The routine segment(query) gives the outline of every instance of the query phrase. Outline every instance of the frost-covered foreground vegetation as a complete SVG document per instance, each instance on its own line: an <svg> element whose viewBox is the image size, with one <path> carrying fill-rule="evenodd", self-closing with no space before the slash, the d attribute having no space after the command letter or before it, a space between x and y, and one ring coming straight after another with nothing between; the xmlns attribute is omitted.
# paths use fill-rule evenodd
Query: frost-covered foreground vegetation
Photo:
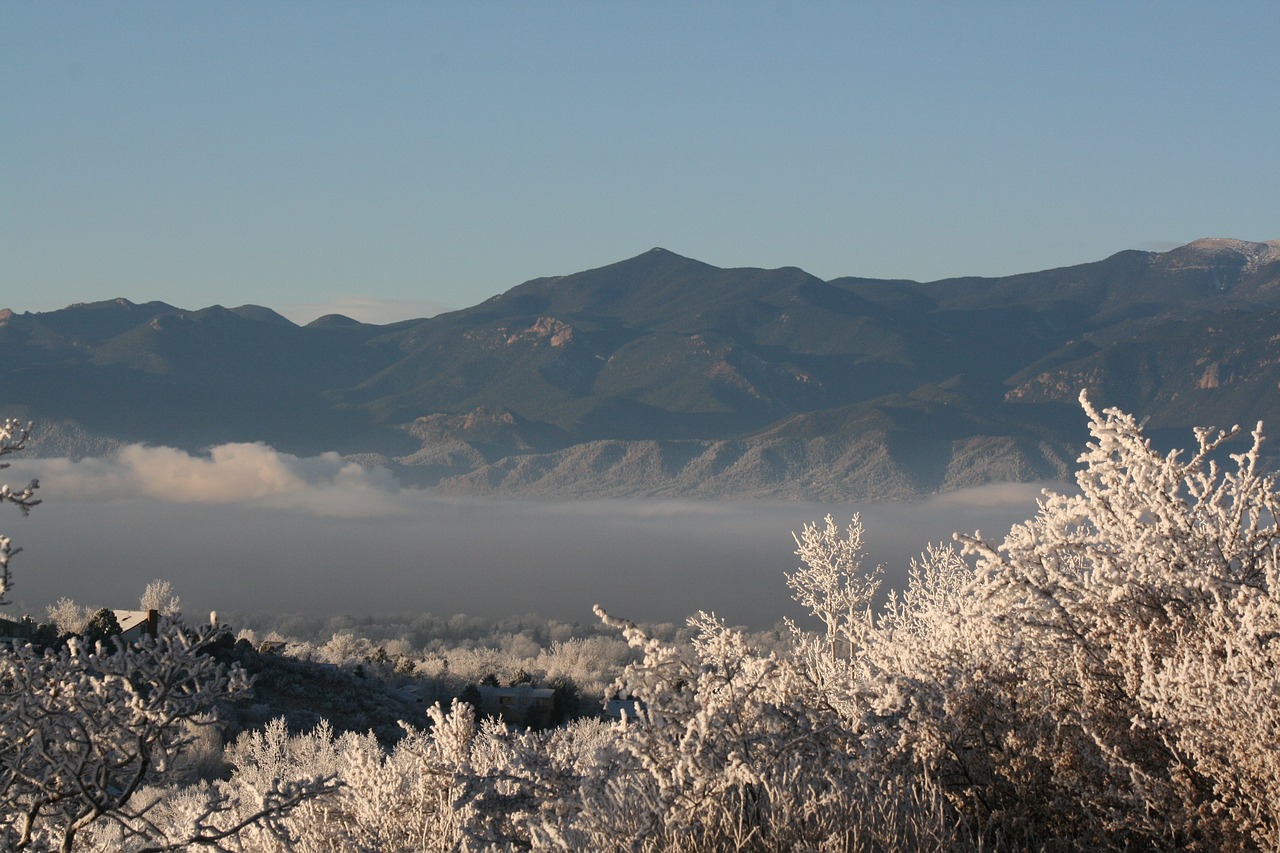
<svg viewBox="0 0 1280 853"><path fill-rule="evenodd" d="M306 851L501 849L658 850L1280 849L1280 536L1275 479L1255 470L1260 438L1219 466L1220 446L1234 435L1199 430L1192 453L1161 455L1151 448L1134 418L1115 410L1097 411L1082 397L1093 439L1080 461L1079 495L1046 494L1035 516L997 542L973 535L927 549L912 568L909 587L874 605L878 573L861 565L862 525L813 524L796 536L801 567L787 578L796 599L813 612L813 625L792 625L785 643L764 643L703 612L690 619L691 634L663 636L600 612L631 648L611 689L633 701L635 719L585 718L536 732L477 717L472 703L439 704L390 747L368 732L290 731L282 717L242 733L217 756L206 716L247 689L242 672L212 664L214 637L167 620L158 638L129 647L90 646L87 639L12 646L0 656L0 844L16 849ZM30 505L32 493L4 491L5 501ZM8 583L9 542L3 539L4 582Z"/></svg>

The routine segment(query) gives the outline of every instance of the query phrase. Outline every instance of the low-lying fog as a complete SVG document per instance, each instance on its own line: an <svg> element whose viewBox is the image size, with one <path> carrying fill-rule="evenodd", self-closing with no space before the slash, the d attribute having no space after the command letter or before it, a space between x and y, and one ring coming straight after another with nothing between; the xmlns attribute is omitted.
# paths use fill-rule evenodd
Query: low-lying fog
<svg viewBox="0 0 1280 853"><path fill-rule="evenodd" d="M797 567L791 532L831 512L842 527L859 511L867 531L868 564L886 563L886 586L903 586L910 559L931 542L950 540L952 532L981 530L995 539L1036 510L1037 484L985 487L907 504L843 504L620 500L573 502L450 499L399 488L386 471L361 467L332 454L300 459L258 444L220 446L201 457L170 449L129 446L110 459L11 459L2 481L15 486L37 476L43 501L26 519L7 509L0 517L0 530L25 550L11 564L15 583L6 617L26 612L43 616L45 606L63 595L89 606L134 607L145 584L156 577L172 581L190 618L213 609L317 614L468 614L492 617L531 613L572 622L592 621L591 605L599 603L614 614L642 621L679 621L698 609L712 610L732 623L762 628L802 612L790 600L783 573Z"/></svg>

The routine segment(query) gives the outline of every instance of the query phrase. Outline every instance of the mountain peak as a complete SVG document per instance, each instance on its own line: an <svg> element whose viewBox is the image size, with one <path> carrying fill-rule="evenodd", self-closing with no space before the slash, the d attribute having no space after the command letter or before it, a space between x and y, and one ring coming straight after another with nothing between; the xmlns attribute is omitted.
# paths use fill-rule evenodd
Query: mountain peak
<svg viewBox="0 0 1280 853"><path fill-rule="evenodd" d="M188 310L111 300L32 316L0 313L0 340L12 356L0 365L0 401L27 418L73 422L95 441L138 441L192 449L230 441L263 441L294 455L330 449L379 455L414 484L482 493L573 496L664 494L808 497L906 496L997 479L1057 476L1077 454L1084 430L1071 402L1085 386L1096 400L1147 416L1158 430L1269 419L1280 407L1280 260L1280 244L1208 238L1162 254L1134 251L1087 264L1000 278L921 283L860 280L825 283L796 268L716 267L656 247L606 267L527 282L480 305L435 319L377 326L330 314L301 330L261 305Z"/></svg>
<svg viewBox="0 0 1280 853"><path fill-rule="evenodd" d="M684 256L661 247L654 247L639 255L601 268L605 269L621 267L638 266L649 268L660 267L688 267L704 269L716 269L711 265L695 259Z"/></svg>
<svg viewBox="0 0 1280 853"><path fill-rule="evenodd" d="M1229 238L1202 238L1159 255L1164 264L1171 269L1185 268L1210 268L1224 265L1240 269L1242 273L1251 273L1266 265L1280 260L1280 240L1261 242L1252 242Z"/></svg>
<svg viewBox="0 0 1280 853"><path fill-rule="evenodd" d="M1248 254L1275 250L1280 249L1280 240L1274 240L1262 242L1253 242L1230 238L1200 238L1180 248L1213 251L1231 250Z"/></svg>
<svg viewBox="0 0 1280 853"><path fill-rule="evenodd" d="M326 329L339 328L346 328L363 325L361 322L350 317L339 313L329 313L317 318L306 325L307 328L322 328Z"/></svg>
<svg viewBox="0 0 1280 853"><path fill-rule="evenodd" d="M65 310L78 309L90 309L97 310L110 309L117 307L128 309L132 309L138 307L138 305L123 297L118 297L108 300L102 300L91 302L78 302L67 305Z"/></svg>
<svg viewBox="0 0 1280 853"><path fill-rule="evenodd" d="M277 325L290 326L296 325L272 309L253 304L248 304L229 309L232 313L249 320Z"/></svg>

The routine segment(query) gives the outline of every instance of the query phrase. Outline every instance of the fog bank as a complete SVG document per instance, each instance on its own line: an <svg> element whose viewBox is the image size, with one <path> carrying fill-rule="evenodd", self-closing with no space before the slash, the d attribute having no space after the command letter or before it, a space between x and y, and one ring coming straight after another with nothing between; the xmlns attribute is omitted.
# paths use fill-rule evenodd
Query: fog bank
<svg viewBox="0 0 1280 853"><path fill-rule="evenodd" d="M172 580L191 618L212 609L330 614L395 613L466 613L491 617L530 613L570 621L590 621L593 603L621 616L644 621L679 621L698 609L713 610L731 623L763 628L800 611L790 601L783 574L797 566L791 533L831 512L842 526L859 511L867 531L868 565L885 562L887 585L903 585L910 559L931 542L950 540L952 532L981 530L992 538L1034 513L1041 486L1026 484L983 487L910 503L828 505L791 502L613 500L581 502L452 499L400 488L384 470L363 468L331 454L299 459L261 445L226 445L200 457L165 448L130 447L108 460L15 460L6 481L15 484L39 476L43 501L26 519L9 512L0 526L25 551L13 561L15 606L7 612L43 614L44 606L64 595L91 606L131 607L152 578Z"/></svg>

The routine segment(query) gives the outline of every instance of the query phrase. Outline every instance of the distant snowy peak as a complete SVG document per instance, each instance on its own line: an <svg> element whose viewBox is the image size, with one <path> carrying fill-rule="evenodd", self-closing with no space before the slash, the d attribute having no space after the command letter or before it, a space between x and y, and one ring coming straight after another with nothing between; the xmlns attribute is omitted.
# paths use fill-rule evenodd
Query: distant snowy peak
<svg viewBox="0 0 1280 853"><path fill-rule="evenodd" d="M1228 238L1203 238L1159 255L1160 262L1170 269L1203 268L1225 266L1237 268L1243 274L1251 274L1269 264L1280 261L1280 240L1261 242L1252 242Z"/></svg>
<svg viewBox="0 0 1280 853"><path fill-rule="evenodd" d="M1280 251L1280 240L1275 240L1260 242L1252 242L1229 238L1202 238L1189 243L1184 248L1192 248L1211 251L1226 250L1232 250L1247 254L1261 252L1275 252Z"/></svg>

